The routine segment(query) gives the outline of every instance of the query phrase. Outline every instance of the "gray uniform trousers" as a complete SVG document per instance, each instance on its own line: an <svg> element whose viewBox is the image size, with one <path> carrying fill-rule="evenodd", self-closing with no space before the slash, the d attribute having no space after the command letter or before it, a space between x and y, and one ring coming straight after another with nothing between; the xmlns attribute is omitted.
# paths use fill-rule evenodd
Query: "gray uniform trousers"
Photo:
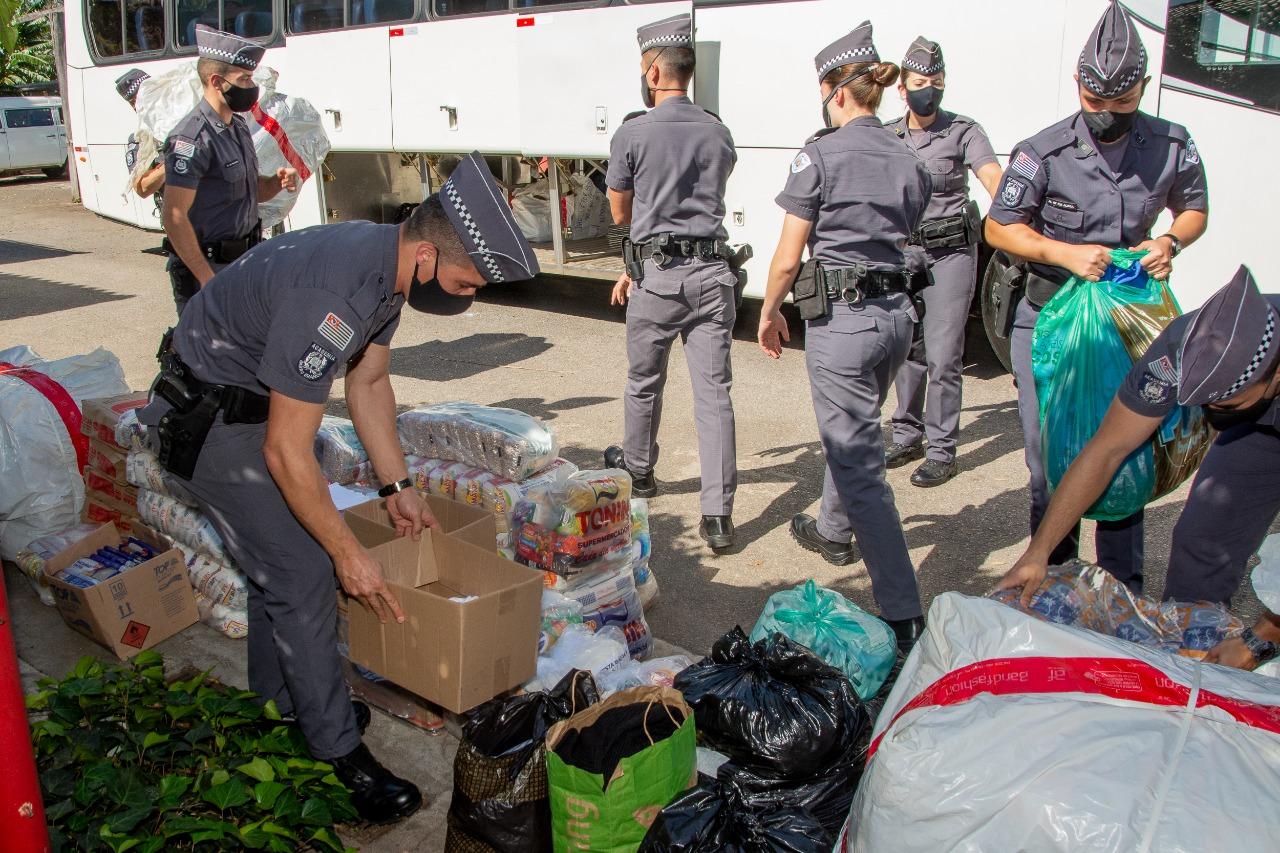
<svg viewBox="0 0 1280 853"><path fill-rule="evenodd" d="M856 308L836 300L828 318L806 323L806 362L818 428L826 460L821 509L816 523L819 534L832 541L847 542L855 538L871 579L874 596L884 619L901 620L923 615L918 586L891 488L885 480L885 463L880 416L890 386L910 348L915 320L905 295L868 300Z"/></svg>
<svg viewBox="0 0 1280 853"><path fill-rule="evenodd" d="M1245 573L1251 556L1259 549L1280 509L1280 433L1274 428L1249 424L1228 429L1218 436L1198 470L1187 501L1173 532L1165 598L1183 601L1208 601L1229 604Z"/></svg>
<svg viewBox="0 0 1280 853"><path fill-rule="evenodd" d="M1048 506L1051 497L1042 458L1039 407L1032 365L1032 339L1034 327L1040 310L1024 298L1017 306L1011 337L1011 356L1018 395L1018 410L1023 433L1025 461L1030 474L1031 507L1030 512L1030 530L1034 534ZM1143 572L1143 513L1139 512L1119 521L1097 521L1096 548L1098 564L1135 592L1141 592ZM1077 557L1079 541L1079 524L1055 548L1049 558L1049 565L1059 565Z"/></svg>
<svg viewBox="0 0 1280 853"><path fill-rule="evenodd" d="M170 279L177 314L180 318L187 303L202 288L194 275L174 254L167 263L167 269ZM227 265L211 261L207 261L215 275Z"/></svg>
<svg viewBox="0 0 1280 853"><path fill-rule="evenodd" d="M955 459L962 405L962 374L966 324L976 282L977 250L976 246L958 250L944 250L933 255L933 283L921 292L925 305L925 314L918 326L908 358L898 372L895 383L898 406L892 418L893 442L909 446L927 438L927 458L949 463Z"/></svg>
<svg viewBox="0 0 1280 853"><path fill-rule="evenodd" d="M730 350L736 313L734 287L737 278L724 261L679 258L660 269L651 261L645 261L645 279L634 287L627 310L627 346L629 366L624 405L625 417L624 453L628 469L640 474L651 472L659 459L657 437L662 411L662 399L671 347L678 336L682 340L692 385L701 472L701 514L717 516L731 515L737 483L735 419L730 396L732 381Z"/></svg>
<svg viewBox="0 0 1280 853"><path fill-rule="evenodd" d="M327 553L293 516L267 467L262 451L267 424L223 424L220 417L209 433L188 488L223 539L227 551L249 580L248 688L266 700L274 699L283 714L295 713L314 758L325 760L346 755L362 742L341 670L337 644L336 583L333 564Z"/></svg>

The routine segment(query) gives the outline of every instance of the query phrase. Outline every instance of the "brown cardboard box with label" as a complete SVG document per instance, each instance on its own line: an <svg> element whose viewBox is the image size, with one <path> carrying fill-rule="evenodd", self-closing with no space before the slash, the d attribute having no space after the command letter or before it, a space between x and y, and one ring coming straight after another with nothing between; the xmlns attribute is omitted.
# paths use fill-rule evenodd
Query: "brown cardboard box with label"
<svg viewBox="0 0 1280 853"><path fill-rule="evenodd" d="M444 530L424 532L420 541L397 537L385 519L370 520L369 504L346 511L347 524L382 566L407 619L403 624L391 620L383 624L363 606L353 603L349 608L350 660L449 710L461 713L530 679L535 673L542 584L541 573L497 556L494 550L495 525L492 514L444 498L430 503Z"/></svg>
<svg viewBox="0 0 1280 853"><path fill-rule="evenodd" d="M114 445L90 438L87 465L106 478L121 484L127 484L126 471L126 462L127 454L122 450Z"/></svg>
<svg viewBox="0 0 1280 853"><path fill-rule="evenodd" d="M175 549L166 550L160 538L143 528L135 527L132 534L160 551L156 557L121 574L88 588L75 587L57 578L57 574L82 557L89 556L102 547L118 547L127 534L109 522L51 558L44 569L54 594L58 611L69 626L112 650L120 659L126 659L162 641L195 623L199 616L182 553Z"/></svg>

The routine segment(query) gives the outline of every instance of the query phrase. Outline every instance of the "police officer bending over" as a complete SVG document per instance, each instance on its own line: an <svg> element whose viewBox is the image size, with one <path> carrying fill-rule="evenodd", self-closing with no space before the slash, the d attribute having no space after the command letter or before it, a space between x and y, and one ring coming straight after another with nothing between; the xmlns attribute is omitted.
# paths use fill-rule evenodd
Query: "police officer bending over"
<svg viewBox="0 0 1280 853"><path fill-rule="evenodd" d="M1280 296L1260 294L1248 269L1242 266L1233 279L1198 310L1174 320L1136 361L1096 433L1067 470L1028 549L998 585L1002 588L1022 586L1023 603L1029 603L1046 574L1053 548L1106 489L1121 463L1150 437L1175 405L1200 405L1209 424L1220 431L1196 475L1186 504L1173 533L1165 598L1180 601L1209 601L1228 605L1253 555L1257 552L1280 511L1280 345L1275 335L1280 317ZM1276 655L1275 641L1280 641L1280 617L1268 613L1240 639L1222 643L1211 652L1208 660L1250 669Z"/></svg>
<svg viewBox="0 0 1280 853"><path fill-rule="evenodd" d="M1071 274L1098 282L1108 265L1110 248L1128 247L1149 252L1140 262L1157 280L1168 277L1175 255L1205 232L1208 204L1201 158L1184 127L1137 111L1148 80L1146 51L1127 12L1116 2L1101 16L1081 54L1076 77L1082 110L1016 146L986 222L987 243L1027 262L1020 274L1025 282L1025 297L1018 302L1009 338L1031 491L1030 527L1035 534L1050 499L1042 456L1038 405L1031 358L1032 334L1041 309ZM1097 563L1135 591L1141 591L1143 555L1142 512L1118 521L1097 522ZM1068 532L1051 552L1050 563L1057 565L1072 559L1078 550L1078 527ZM1176 214L1169 232L1152 239L1149 230L1165 207Z"/></svg>
<svg viewBox="0 0 1280 853"><path fill-rule="evenodd" d="M1002 174L986 132L974 119L940 109L947 78L940 45L921 36L912 43L904 58L898 90L907 106L906 115L886 125L915 151L930 170L932 193L923 224L910 241L929 253L933 283L920 294L926 309L916 329L911 352L894 380L898 405L892 419L892 440L886 448L886 467L897 468L923 456L927 459L911 474L910 483L921 488L944 484L957 474L956 449L962 405L962 364L966 324L976 282L977 245L980 240L981 222L976 204L969 199L967 173L972 171L993 198Z"/></svg>
<svg viewBox="0 0 1280 853"><path fill-rule="evenodd" d="M384 769L360 742L369 711L350 702L338 663L334 575L347 593L382 618L404 618L376 560L356 541L335 508L313 452L314 440L336 372L346 365L345 390L353 422L381 482L388 483L380 492L400 534L415 536L438 523L409 479L395 426L395 399L389 376L389 347L403 304L431 313L456 313L470 306L474 292L486 283L531 278L539 269L484 161L475 153L463 159L438 194L424 201L402 226L353 222L293 231L255 248L220 273L192 299L162 353L162 369L141 419L159 441L161 463L183 478L250 582L248 672L250 690L296 717L314 757L332 763L363 819L377 824L403 818L422 804L418 789Z"/></svg>
<svg viewBox="0 0 1280 853"><path fill-rule="evenodd" d="M809 141L796 157L777 203L787 212L771 266L758 332L759 345L770 357L779 358L790 331L779 307L794 284L795 305L806 322L806 359L813 404L826 461L820 516L795 515L789 530L798 544L834 565L847 565L856 559L850 540L855 537L872 582L872 592L902 651L909 650L923 630L922 608L913 567L892 492L886 481L880 413L893 378L907 356L917 318L911 296L919 282L906 259L907 240L918 228L929 202L931 184L928 171L919 158L875 117L885 87L894 84L900 71L893 63L881 63L868 21L827 47L815 59L828 131ZM812 259L800 268L806 246Z"/></svg>
<svg viewBox="0 0 1280 853"><path fill-rule="evenodd" d="M730 393L732 380L730 356L737 276L730 267L724 224L726 184L737 158L731 135L717 117L691 102L686 93L695 67L690 15L682 14L638 29L642 68L641 91L649 112L625 121L612 139L606 182L615 222L632 226L624 251L629 267L613 289L612 304L623 304L631 297L627 312L628 381L626 386L624 446L606 449L605 464L632 472L634 494L650 498L658 492L653 470L658 458L657 438L670 349L678 336L684 343L692 386L701 468L701 536L714 550L730 547L733 537L732 511L737 482L735 423Z"/></svg>
<svg viewBox="0 0 1280 853"><path fill-rule="evenodd" d="M163 207L164 165L157 158L150 163L147 170L131 181L131 187L140 198L154 197L157 210ZM116 80L116 90L136 111L136 99L142 83L150 77L147 73L139 69L132 69ZM135 133L131 133L127 139L125 159L126 168L131 175L135 171L140 144Z"/></svg>
<svg viewBox="0 0 1280 853"><path fill-rule="evenodd" d="M222 268L262 240L256 206L284 190L297 190L297 170L282 167L271 177L260 177L251 133L243 113L249 112L258 101L258 89L251 76L265 52L265 47L198 24L196 31L198 53L197 72L203 87L203 100L174 129L165 143L165 184L167 189L163 213L168 264L176 307L180 316L188 300Z"/></svg>

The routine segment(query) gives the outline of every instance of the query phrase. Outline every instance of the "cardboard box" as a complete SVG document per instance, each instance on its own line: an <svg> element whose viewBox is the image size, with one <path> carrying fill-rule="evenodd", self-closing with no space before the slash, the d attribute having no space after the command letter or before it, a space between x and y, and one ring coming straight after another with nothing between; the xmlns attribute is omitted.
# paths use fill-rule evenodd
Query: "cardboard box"
<svg viewBox="0 0 1280 853"><path fill-rule="evenodd" d="M164 550L163 544L143 528L134 528L131 533L161 551L156 557L117 576L86 589L75 587L57 578L57 574L77 560L107 546L118 546L127 534L109 522L51 558L45 568L47 580L54 593L57 609L69 626L112 650L120 659L126 659L166 639L196 622L199 615L181 551L174 549Z"/></svg>
<svg viewBox="0 0 1280 853"><path fill-rule="evenodd" d="M115 446L96 439L90 439L87 463L88 467L93 469L107 478L122 484L127 484L126 471L126 452Z"/></svg>
<svg viewBox="0 0 1280 853"><path fill-rule="evenodd" d="M82 411L81 432L85 435L111 445L116 445L116 426L123 415L127 412L145 406L148 401L148 392L142 391L104 398L87 399L82 402Z"/></svg>
<svg viewBox="0 0 1280 853"><path fill-rule="evenodd" d="M131 510L130 515L136 515L137 497L138 489L132 485L122 484L108 478L104 475L91 468L86 468L84 474L86 495L86 499L95 499L107 506L114 508L125 507Z"/></svg>
<svg viewBox="0 0 1280 853"><path fill-rule="evenodd" d="M495 547L496 537L496 520L492 512L443 497L434 495L423 495L426 502L441 525L443 532L461 540L492 551ZM370 547L358 529L363 522L394 532L394 527L383 499L376 499L348 508L343 515L349 522L353 519L359 520L353 528L361 542ZM384 540L382 534L372 536L374 544L381 544Z"/></svg>
<svg viewBox="0 0 1280 853"><path fill-rule="evenodd" d="M420 541L396 537L393 529L368 519L366 512L347 511L347 524L380 563L407 619L403 624L391 620L384 624L364 607L354 603L349 606L350 660L451 711L462 713L530 679L535 674L542 588L541 573L496 555L492 513L486 513L488 524L466 524L449 532L451 523L481 510L444 500L459 510L436 510L446 532L425 531ZM462 539L488 537L482 545Z"/></svg>
<svg viewBox="0 0 1280 853"><path fill-rule="evenodd" d="M122 507L92 493L87 493L81 516L82 521L86 523L107 524L115 524L122 529L127 529L132 520L137 516L136 508L126 512Z"/></svg>

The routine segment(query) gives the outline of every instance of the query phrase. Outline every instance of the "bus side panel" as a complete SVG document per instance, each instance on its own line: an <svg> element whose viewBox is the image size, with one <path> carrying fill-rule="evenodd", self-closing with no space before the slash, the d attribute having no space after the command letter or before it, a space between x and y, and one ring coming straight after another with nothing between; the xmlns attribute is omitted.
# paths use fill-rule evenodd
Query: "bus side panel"
<svg viewBox="0 0 1280 853"><path fill-rule="evenodd" d="M83 206L92 211L98 211L97 186L94 180L89 148L83 141L86 137L86 122L82 105L84 85L82 69L68 66L66 73L68 96L68 103L64 105L64 117L73 141L73 158L70 163L78 186ZM69 34L68 43L74 40Z"/></svg>
<svg viewBox="0 0 1280 853"><path fill-rule="evenodd" d="M281 92L306 99L319 111L333 147L339 150L386 151L392 138L392 100L389 73L388 27L371 27L292 36L288 36L285 48L268 51L265 62L280 73L278 85ZM406 79L405 97L421 110L422 91L429 78Z"/></svg>
<svg viewBox="0 0 1280 853"><path fill-rule="evenodd" d="M641 68L636 37L637 26L692 10L690 1L545 13L524 17L517 31L521 150L532 155L604 157L608 155L610 138L628 113L644 108L639 93Z"/></svg>
<svg viewBox="0 0 1280 853"><path fill-rule="evenodd" d="M727 185L725 225L731 242L751 244L755 256L746 265L748 277L746 295L763 298L769 265L781 231L784 212L773 200L785 183L796 150L775 148L746 148L738 146L738 161Z"/></svg>

